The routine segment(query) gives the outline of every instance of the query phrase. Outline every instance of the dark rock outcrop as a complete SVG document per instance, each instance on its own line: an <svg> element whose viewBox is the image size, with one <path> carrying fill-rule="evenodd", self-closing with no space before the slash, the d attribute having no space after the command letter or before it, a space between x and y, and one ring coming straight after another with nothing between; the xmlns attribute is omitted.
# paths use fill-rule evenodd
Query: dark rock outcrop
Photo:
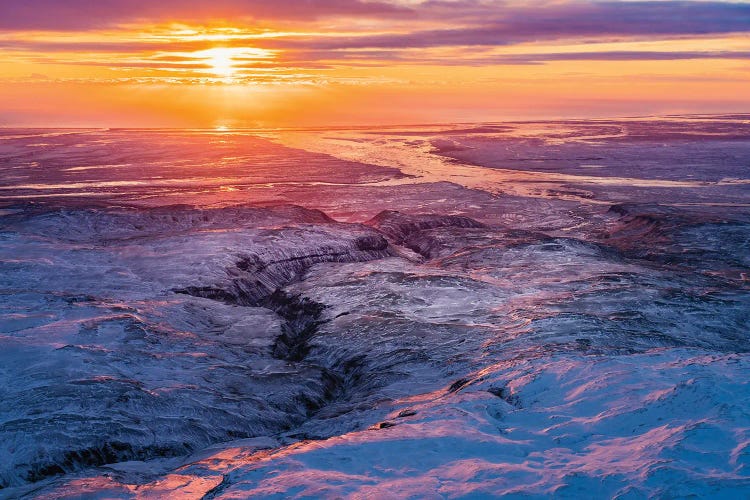
<svg viewBox="0 0 750 500"><path fill-rule="evenodd" d="M441 215L428 214L412 215L404 214L397 211L387 210L380 213L370 220L364 223L378 230L399 245L402 245L407 238L414 233L425 230L446 227L469 228L483 228L487 226L473 219L463 216Z"/></svg>
<svg viewBox="0 0 750 500"><path fill-rule="evenodd" d="M363 233L361 226L357 226L358 230L344 236L332 237L328 240L307 242L307 246L284 245L260 246L254 252L244 255L231 267L226 270L228 281L207 286L191 286L175 289L174 292L217 300L225 303L249 306L259 305L281 287L300 279L311 266L320 263L333 263L364 262L388 257L392 255L388 242L383 236L369 229ZM283 235L283 229L276 232Z"/></svg>

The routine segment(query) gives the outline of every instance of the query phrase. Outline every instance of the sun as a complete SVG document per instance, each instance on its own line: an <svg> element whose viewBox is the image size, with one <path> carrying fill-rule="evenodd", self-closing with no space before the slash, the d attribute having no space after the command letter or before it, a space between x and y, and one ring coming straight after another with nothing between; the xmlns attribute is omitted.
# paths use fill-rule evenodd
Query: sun
<svg viewBox="0 0 750 500"><path fill-rule="evenodd" d="M217 47L194 52L174 53L174 55L191 59L199 63L215 76L228 81L233 81L239 78L247 71L257 64L266 64L274 58L275 52L270 50L262 49L251 47Z"/></svg>
<svg viewBox="0 0 750 500"><path fill-rule="evenodd" d="M207 57L206 61L211 67L211 71L218 76L228 78L234 76L236 72L235 61L233 57L235 51L228 48L217 48L215 49L211 49L204 52Z"/></svg>

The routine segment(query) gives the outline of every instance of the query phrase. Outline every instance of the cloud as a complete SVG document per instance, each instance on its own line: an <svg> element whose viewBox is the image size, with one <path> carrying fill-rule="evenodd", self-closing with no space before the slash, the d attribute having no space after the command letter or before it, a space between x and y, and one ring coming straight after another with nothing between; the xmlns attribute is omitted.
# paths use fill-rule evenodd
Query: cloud
<svg viewBox="0 0 750 500"><path fill-rule="evenodd" d="M602 51L598 52L555 53L506 56L497 58L498 61L546 62L557 61L635 61L687 60L708 59L750 59L750 51Z"/></svg>
<svg viewBox="0 0 750 500"><path fill-rule="evenodd" d="M586 52L515 54L454 54L450 57L443 55L422 55L411 52L391 51L368 51L360 52L320 51L299 53L281 62L287 64L298 64L305 60L329 61L330 64L346 62L350 65L363 65L370 61L370 65L401 63L429 65L456 66L538 65L553 62L578 61L668 61L718 59L733 60L750 60L750 51L614 51L592 51Z"/></svg>
<svg viewBox="0 0 750 500"><path fill-rule="evenodd" d="M463 0L447 1L431 0L410 4L388 0L171 0L12 0L0 2L0 30L49 30L54 31L99 29L131 23L175 21L205 23L220 20L236 22L286 20L305 22L335 16L393 19L400 18L415 22L426 21L443 24L443 28L403 34L368 36L364 33L351 39L350 47L422 47L444 45L501 45L521 40L553 39L562 37L688 35L745 32L750 30L750 3L682 0L598 1L571 0L559 2L538 1L526 2L495 0ZM346 45L346 38L323 40L318 48L338 48Z"/></svg>
<svg viewBox="0 0 750 500"><path fill-rule="evenodd" d="M416 21L430 19L435 29L394 30L374 35L353 26L344 33L327 32L267 38L257 37L251 33L221 42L227 46L253 46L270 49L301 50L394 49L425 48L449 46L502 46L528 42L567 39L585 40L698 36L750 32L750 3L672 0L640 1L578 1L529 3L468 0L444 1L431 0L406 7L381 1L345 0L218 0L211 2L192 0L171 1L167 0L26 0L0 2L0 30L16 30L32 28L58 30L107 26L130 20L167 16L173 21L185 16L206 21L222 12L258 18L274 17L307 20L314 33L314 19L332 15L366 15L376 17L402 16ZM0 48L7 50L73 51L110 52L176 50L188 51L213 46L216 42L189 40L134 40L125 38L114 41L33 41L14 38L0 39Z"/></svg>
<svg viewBox="0 0 750 500"><path fill-rule="evenodd" d="M95 29L142 21L191 21L206 22L214 20L229 20L238 18L307 20L329 16L366 16L385 17L408 13L408 8L392 3L377 1L350 0L224 0L4 0L0 4L0 30L51 30L58 31Z"/></svg>
<svg viewBox="0 0 750 500"><path fill-rule="evenodd" d="M423 48L445 46L502 46L516 43L562 39L641 37L714 35L750 31L750 4L718 2L666 1L611 2L577 2L557 3L539 7L510 7L505 4L493 8L486 4L484 15L471 19L467 26L426 30L397 34L328 37L312 39L280 39L268 41L268 45L277 48L291 48L300 47L321 49L390 48ZM454 2L452 8L456 9L465 2Z"/></svg>

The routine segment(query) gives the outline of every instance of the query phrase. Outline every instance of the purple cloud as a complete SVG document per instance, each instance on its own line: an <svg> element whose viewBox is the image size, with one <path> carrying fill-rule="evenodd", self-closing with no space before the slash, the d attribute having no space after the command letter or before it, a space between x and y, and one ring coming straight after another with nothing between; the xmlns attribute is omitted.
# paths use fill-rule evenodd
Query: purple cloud
<svg viewBox="0 0 750 500"><path fill-rule="evenodd" d="M247 18L254 19L278 19L303 20L335 15L366 16L385 17L410 12L406 8L391 3L380 1L350 0L195 0L3 0L0 4L0 30L78 30L98 28L143 20L207 21L221 19Z"/></svg>
<svg viewBox="0 0 750 500"><path fill-rule="evenodd" d="M278 39L268 43L277 48L295 48L301 46L309 49L422 48L445 46L500 46L523 42L569 38L612 38L722 34L750 31L750 4L721 2L659 1L624 2L610 1L606 2L573 2L537 7L485 7L485 15L477 16L477 2L467 2L475 8L469 10L475 16L467 26L419 31L403 34L391 34L368 36L319 38L315 40L303 39ZM440 2L440 11L448 15L445 5L462 5L466 2L449 3Z"/></svg>
<svg viewBox="0 0 750 500"><path fill-rule="evenodd" d="M303 21L332 16L400 17L441 22L448 28L397 35L361 36L350 39L349 47L422 47L444 45L500 45L522 40L549 39L564 37L610 36L694 35L750 31L750 4L720 1L657 0L635 1L574 1L519 5L515 2L467 0L447 1L432 0L406 7L391 0L158 0L7 0L0 2L0 30L23 30L28 29L61 30L93 29L130 22L167 20L205 22L213 20L288 20ZM330 40L323 40L317 48L344 48L347 39Z"/></svg>

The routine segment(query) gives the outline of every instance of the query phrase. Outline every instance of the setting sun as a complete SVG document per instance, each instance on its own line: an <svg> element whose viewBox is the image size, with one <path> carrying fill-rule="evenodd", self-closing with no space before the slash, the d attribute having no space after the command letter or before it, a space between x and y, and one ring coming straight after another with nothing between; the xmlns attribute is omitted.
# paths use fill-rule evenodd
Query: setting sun
<svg viewBox="0 0 750 500"><path fill-rule="evenodd" d="M218 48L204 51L204 53L207 57L206 61L211 67L212 72L221 77L229 78L235 75L235 62L232 55L237 51L227 48Z"/></svg>

